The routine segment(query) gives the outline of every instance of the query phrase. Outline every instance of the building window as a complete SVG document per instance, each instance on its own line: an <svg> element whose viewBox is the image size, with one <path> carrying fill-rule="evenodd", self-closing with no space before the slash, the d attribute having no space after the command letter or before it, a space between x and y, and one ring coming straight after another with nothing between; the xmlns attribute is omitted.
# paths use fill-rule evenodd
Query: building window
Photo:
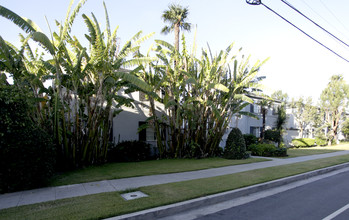
<svg viewBox="0 0 349 220"><path fill-rule="evenodd" d="M141 129L143 130L140 130L138 134L139 136L139 141L146 141L147 134L146 133L146 129ZM140 121L139 123L139 127L143 126L147 123L145 122L144 122Z"/></svg>
<svg viewBox="0 0 349 220"><path fill-rule="evenodd" d="M259 127L255 127L251 126L250 129L250 134L252 134L257 137L260 137L261 129L263 128Z"/></svg>
<svg viewBox="0 0 349 220"><path fill-rule="evenodd" d="M261 113L261 109L259 105L255 104L250 104L250 112L253 113Z"/></svg>
<svg viewBox="0 0 349 220"><path fill-rule="evenodd" d="M250 112L253 113L254 113L254 105L252 104L250 104Z"/></svg>
<svg viewBox="0 0 349 220"><path fill-rule="evenodd" d="M155 141L156 139L156 135L155 130L151 127L147 126L147 127L139 131L139 140L142 141ZM139 123L139 127L144 126L148 123L146 122L144 122L140 121Z"/></svg>

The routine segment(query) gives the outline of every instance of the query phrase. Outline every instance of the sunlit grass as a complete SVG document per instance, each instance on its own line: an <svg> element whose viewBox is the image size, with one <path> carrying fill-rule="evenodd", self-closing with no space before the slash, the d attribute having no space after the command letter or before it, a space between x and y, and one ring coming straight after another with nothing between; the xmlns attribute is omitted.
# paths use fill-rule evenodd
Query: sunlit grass
<svg viewBox="0 0 349 220"><path fill-rule="evenodd" d="M321 146L302 148L291 148L287 150L288 157L284 157L286 158L295 157L312 155L319 154L330 153L338 151L347 150L349 150L349 145L348 143L344 143L344 144L335 145L331 146Z"/></svg>

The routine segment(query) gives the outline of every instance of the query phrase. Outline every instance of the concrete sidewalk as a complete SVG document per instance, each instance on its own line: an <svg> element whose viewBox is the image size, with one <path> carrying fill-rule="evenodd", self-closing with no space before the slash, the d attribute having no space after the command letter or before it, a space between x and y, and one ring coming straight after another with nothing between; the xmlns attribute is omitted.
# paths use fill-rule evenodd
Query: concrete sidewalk
<svg viewBox="0 0 349 220"><path fill-rule="evenodd" d="M109 180L62 186L54 187L50 187L11 193L0 195L0 209L2 209L19 206L61 199L100 193L107 192L118 191L152 185L162 184L203 178L212 177L230 174L252 170L289 164L324 158L343 155L348 155L349 151L339 151L337 152L299 157L284 159L274 159L270 161L238 165L194 171L179 173L155 175L138 177Z"/></svg>

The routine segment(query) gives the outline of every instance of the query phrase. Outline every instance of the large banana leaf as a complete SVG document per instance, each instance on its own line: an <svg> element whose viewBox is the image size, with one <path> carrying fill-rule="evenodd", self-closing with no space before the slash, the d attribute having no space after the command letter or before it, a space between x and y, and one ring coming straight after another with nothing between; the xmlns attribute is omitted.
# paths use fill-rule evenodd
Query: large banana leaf
<svg viewBox="0 0 349 220"><path fill-rule="evenodd" d="M38 30L34 28L38 26L37 25L33 25L32 27L33 22L30 20L25 19L8 9L0 5L0 15L11 21L27 33L33 33L37 31Z"/></svg>
<svg viewBox="0 0 349 220"><path fill-rule="evenodd" d="M55 54L55 50L53 45L49 39L44 33L40 32L36 32L32 33L32 39L37 42L39 42L53 57Z"/></svg>

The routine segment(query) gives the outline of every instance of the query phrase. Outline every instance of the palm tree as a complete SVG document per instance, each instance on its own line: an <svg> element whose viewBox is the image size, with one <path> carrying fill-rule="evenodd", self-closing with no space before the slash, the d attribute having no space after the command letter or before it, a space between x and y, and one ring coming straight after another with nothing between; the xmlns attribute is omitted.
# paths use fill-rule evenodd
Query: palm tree
<svg viewBox="0 0 349 220"><path fill-rule="evenodd" d="M262 120L262 130L260 135L260 139L262 143L263 142L265 134L266 120L266 116L268 112L268 108L269 108L271 104L271 100L267 100L267 98L263 98L262 100L258 102L258 106L259 104L261 108Z"/></svg>
<svg viewBox="0 0 349 220"><path fill-rule="evenodd" d="M189 11L187 7L185 7L185 8L180 5L176 4L171 4L170 6L169 4L169 9L164 11L162 15L162 19L163 19L165 23L169 23L171 25L167 26L166 26L162 29L161 33L167 34L172 31L174 31L175 35L175 42L174 42L176 51L179 51L179 39L180 29L187 30L185 31L190 31L191 27L191 24L186 22L187 17L189 13Z"/></svg>

